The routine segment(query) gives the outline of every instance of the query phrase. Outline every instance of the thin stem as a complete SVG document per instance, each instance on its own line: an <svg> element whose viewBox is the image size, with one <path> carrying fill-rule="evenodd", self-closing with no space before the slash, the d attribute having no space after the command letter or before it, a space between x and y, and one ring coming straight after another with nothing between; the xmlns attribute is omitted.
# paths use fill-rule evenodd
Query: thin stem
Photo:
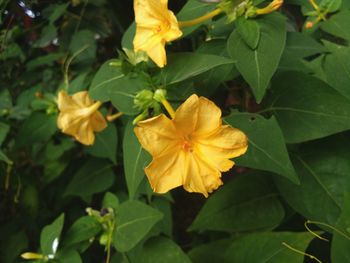
<svg viewBox="0 0 350 263"><path fill-rule="evenodd" d="M319 12L320 10L319 6L317 4L314 0L309 0L309 2L315 10Z"/></svg>
<svg viewBox="0 0 350 263"><path fill-rule="evenodd" d="M111 122L117 119L124 114L121 112L119 112L111 115L107 115L106 117L107 121Z"/></svg>
<svg viewBox="0 0 350 263"><path fill-rule="evenodd" d="M222 12L224 12L219 8L216 9L202 16L192 20L184 21L179 21L178 24L180 28L193 26L201 23L209 19L210 19L219 14Z"/></svg>
<svg viewBox="0 0 350 263"><path fill-rule="evenodd" d="M173 120L175 116L175 112L174 110L170 104L166 99L162 99L164 100L161 100L161 102L171 117Z"/></svg>
<svg viewBox="0 0 350 263"><path fill-rule="evenodd" d="M258 9L254 12L256 12L256 15L262 15L271 13L281 7L283 3L283 0L274 0L267 6L263 8Z"/></svg>
<svg viewBox="0 0 350 263"><path fill-rule="evenodd" d="M283 245L289 249L297 253L308 257L318 262L318 263L322 263L322 261L317 258L316 257L312 255L299 250L295 248L294 248L286 243L284 242L282 242Z"/></svg>
<svg viewBox="0 0 350 263"><path fill-rule="evenodd" d="M350 237L341 231L334 227L326 223L321 222L317 221L312 221L308 220L306 223L308 224L312 224L321 225L329 228L336 232L340 235L342 236L348 240L350 240Z"/></svg>

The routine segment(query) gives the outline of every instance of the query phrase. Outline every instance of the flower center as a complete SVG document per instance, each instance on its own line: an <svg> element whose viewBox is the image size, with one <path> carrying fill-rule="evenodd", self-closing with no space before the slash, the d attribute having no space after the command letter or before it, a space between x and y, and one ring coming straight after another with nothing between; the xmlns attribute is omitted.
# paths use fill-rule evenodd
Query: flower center
<svg viewBox="0 0 350 263"><path fill-rule="evenodd" d="M193 152L193 146L191 142L187 140L184 140L182 144L182 149L187 152Z"/></svg>
<svg viewBox="0 0 350 263"><path fill-rule="evenodd" d="M155 33L161 33L162 31L162 27L163 26L160 25L156 26L155 31Z"/></svg>

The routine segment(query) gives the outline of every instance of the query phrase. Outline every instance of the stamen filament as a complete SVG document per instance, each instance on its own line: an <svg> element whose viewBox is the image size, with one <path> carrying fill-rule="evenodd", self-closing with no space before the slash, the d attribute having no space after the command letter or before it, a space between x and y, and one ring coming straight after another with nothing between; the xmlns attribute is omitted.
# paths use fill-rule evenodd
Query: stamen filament
<svg viewBox="0 0 350 263"><path fill-rule="evenodd" d="M184 21L179 21L178 24L180 28L193 26L201 23L207 20L212 18L217 15L223 12L223 10L219 8L216 9L202 16L192 20Z"/></svg>

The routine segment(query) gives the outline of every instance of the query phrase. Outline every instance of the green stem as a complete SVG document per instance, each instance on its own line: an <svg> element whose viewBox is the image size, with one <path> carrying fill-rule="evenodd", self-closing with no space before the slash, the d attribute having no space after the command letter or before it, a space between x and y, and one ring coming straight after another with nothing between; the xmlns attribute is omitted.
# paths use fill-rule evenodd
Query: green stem
<svg viewBox="0 0 350 263"><path fill-rule="evenodd" d="M178 24L180 28L193 26L201 23L209 19L210 19L219 14L222 13L222 10L219 8L216 9L202 16L192 20L184 21L179 21Z"/></svg>

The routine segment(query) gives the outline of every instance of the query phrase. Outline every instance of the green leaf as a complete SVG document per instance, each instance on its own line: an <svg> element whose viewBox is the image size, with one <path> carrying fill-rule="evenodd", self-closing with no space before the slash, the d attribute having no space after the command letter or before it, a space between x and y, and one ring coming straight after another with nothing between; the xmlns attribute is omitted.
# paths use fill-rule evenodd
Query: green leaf
<svg viewBox="0 0 350 263"><path fill-rule="evenodd" d="M118 209L119 205L119 200L117 196L112 193L108 192L104 195L103 202L103 208L113 208L114 212L115 211Z"/></svg>
<svg viewBox="0 0 350 263"><path fill-rule="evenodd" d="M64 247L70 247L74 245L78 244L84 241L88 241L91 238L96 236L102 229L100 224L97 220L97 219L91 216L83 216L76 220L73 224L69 229L64 237L63 244Z"/></svg>
<svg viewBox="0 0 350 263"><path fill-rule="evenodd" d="M44 255L53 255L55 254L60 240L60 236L63 228L64 220L64 214L61 214L53 223L44 227L41 233L40 238L40 246L41 250Z"/></svg>
<svg viewBox="0 0 350 263"><path fill-rule="evenodd" d="M163 237L155 237L150 239L144 244L143 248L139 257L139 263L161 263L165 262L170 263L189 263L191 262L186 254L182 251L180 247L170 239Z"/></svg>
<svg viewBox="0 0 350 263"><path fill-rule="evenodd" d="M20 128L16 139L16 143L17 147L27 146L37 142L48 141L51 137L57 130L56 121L57 115L49 115L39 112L35 112L28 118L24 122Z"/></svg>
<svg viewBox="0 0 350 263"><path fill-rule="evenodd" d="M282 130L287 143L296 143L324 137L339 132L350 129L350 102L336 91L325 83L318 79L300 72L283 72L276 77L273 81L271 90L273 91L269 97L269 107L264 111L272 111L274 114Z"/></svg>
<svg viewBox="0 0 350 263"><path fill-rule="evenodd" d="M231 263L225 259L225 252L228 248L230 244L231 246L232 240L230 239L219 239L212 242L195 246L193 249L188 252L190 258L193 263L211 263L215 262L226 263Z"/></svg>
<svg viewBox="0 0 350 263"><path fill-rule="evenodd" d="M10 129L10 126L4 123L0 122L0 144L1 146L6 137Z"/></svg>
<svg viewBox="0 0 350 263"><path fill-rule="evenodd" d="M133 50L133 41L136 31L136 25L134 21L128 28L123 35L122 40L122 47L125 48Z"/></svg>
<svg viewBox="0 0 350 263"><path fill-rule="evenodd" d="M346 192L343 200L342 212L337 222L336 227L338 231L334 231L332 240L331 249L331 254L332 262L337 263L346 262L350 262L350 197L349 192Z"/></svg>
<svg viewBox="0 0 350 263"><path fill-rule="evenodd" d="M92 155L97 157L106 158L110 160L115 164L116 164L116 159L118 140L116 127L111 122L106 129L105 129L101 132L96 134L95 142L92 146L86 147L88 153Z"/></svg>
<svg viewBox="0 0 350 263"><path fill-rule="evenodd" d="M213 4L200 2L196 0L188 0L177 15L178 22L179 21L186 21L194 19L204 15L209 12L213 10L214 10L215 6ZM202 25L210 22L210 20L207 20L203 22L192 26L183 28L181 29L183 33L183 37L188 35Z"/></svg>
<svg viewBox="0 0 350 263"><path fill-rule="evenodd" d="M34 46L37 47L45 47L49 45L57 36L57 31L56 26L50 23L42 29L41 34L39 39L35 41Z"/></svg>
<svg viewBox="0 0 350 263"><path fill-rule="evenodd" d="M285 50L292 53L295 56L299 58L303 58L322 53L326 52L327 50L322 44L318 42L310 36L306 34L304 34L297 32L288 32L286 41L286 45Z"/></svg>
<svg viewBox="0 0 350 263"><path fill-rule="evenodd" d="M137 138L134 132L134 126L130 120L126 127L123 142L124 165L125 177L129 194L130 199L134 199L137 195L138 187L139 189L140 184L145 177L144 169L150 161L150 156L144 151Z"/></svg>
<svg viewBox="0 0 350 263"><path fill-rule="evenodd" d="M65 191L64 196L78 196L84 198L92 195L92 194L104 191L110 187L113 184L115 176L110 163L106 161L99 159L93 159L86 162L76 173L68 185Z"/></svg>
<svg viewBox="0 0 350 263"><path fill-rule="evenodd" d="M225 57L207 54L193 53L176 53L168 56L168 65L162 70L160 75L161 81L164 85L169 85L181 82L190 78L198 75L221 65L225 65L234 63L233 60Z"/></svg>
<svg viewBox="0 0 350 263"><path fill-rule="evenodd" d="M3 161L9 164L12 164L12 162L2 150L0 150L0 161Z"/></svg>
<svg viewBox="0 0 350 263"><path fill-rule="evenodd" d="M242 166L274 172L289 179L294 183L298 183L299 179L289 158L282 132L275 118L266 119L259 115L246 113L232 113L230 116L226 117L224 121L230 125L241 130L248 135L249 145L247 153L234 160L237 164Z"/></svg>
<svg viewBox="0 0 350 263"><path fill-rule="evenodd" d="M238 30L235 30L230 36L227 43L228 52L231 57L237 61L236 67L251 87L254 95L258 103L261 101L265 93L269 83L278 66L285 45L286 35L286 30L285 19L281 14L273 13L256 20L258 22L260 29L260 40L256 49L251 49L245 42Z"/></svg>
<svg viewBox="0 0 350 263"><path fill-rule="evenodd" d="M250 263L254 262L275 263L304 263L304 255L297 252L287 247L288 246L299 251L305 251L314 236L307 232L305 233L279 232L272 232L270 233L253 233L242 237L233 242L232 245L228 248L225 256L228 262Z"/></svg>
<svg viewBox="0 0 350 263"><path fill-rule="evenodd" d="M249 47L251 49L256 49L258 45L260 38L260 28L259 24L256 20L252 19L247 19L242 16L237 18L236 22L237 28L237 30L240 35L240 36Z"/></svg>
<svg viewBox="0 0 350 263"><path fill-rule="evenodd" d="M72 63L77 62L91 63L95 60L96 54L97 46L95 38L95 33L89 30L82 30L80 31L79 31L73 35L69 46L69 51L73 54L77 52L81 52L76 56ZM82 51L83 47L87 47L87 48Z"/></svg>
<svg viewBox="0 0 350 263"><path fill-rule="evenodd" d="M65 56L65 54L63 53L52 53L46 55L37 57L26 64L27 69L29 70L33 70L41 66L48 65L52 66L52 64Z"/></svg>
<svg viewBox="0 0 350 263"><path fill-rule="evenodd" d="M200 211L189 229L190 230L202 231L209 230L229 232L240 232L274 228L281 222L284 216L284 210L278 198L278 196L267 177L260 173L256 174L248 174L242 175L227 183L216 192L210 196Z"/></svg>
<svg viewBox="0 0 350 263"><path fill-rule="evenodd" d="M79 253L78 252L74 250L71 250L67 249L69 250L64 250L59 252L57 256L59 263L82 263L82 260Z"/></svg>
<svg viewBox="0 0 350 263"><path fill-rule="evenodd" d="M323 140L316 143L303 150L294 162L294 166L299 173L300 181L300 185L291 184L290 182L280 177L275 177L274 180L282 196L294 210L301 214L308 219L323 222L334 225L341 211L342 200L344 191L349 191L350 187L350 183L348 179L348 174L350 174L350 162L349 164L350 155L348 149L349 145L335 145L334 142L327 143Z"/></svg>
<svg viewBox="0 0 350 263"><path fill-rule="evenodd" d="M137 245L137 243L141 241L155 224L160 220L163 216L158 210L154 209L139 201L132 200L124 202L120 205L116 213L116 220L117 224L116 229L114 234L113 243L116 249L121 252L125 252L131 249Z"/></svg>
<svg viewBox="0 0 350 263"><path fill-rule="evenodd" d="M89 89L89 94L93 99L98 100L102 102L108 101L109 99L109 91L114 88L118 86L119 84L118 80L123 77L125 75L121 72L119 67L109 65L113 62L115 62L118 60L109 60L103 64L99 69L93 79Z"/></svg>
<svg viewBox="0 0 350 263"><path fill-rule="evenodd" d="M326 46L330 48L332 53L325 56L324 62L323 66L326 77L328 83L344 96L350 100L350 90L349 86L350 80L350 47L346 47L338 45L328 43Z"/></svg>
<svg viewBox="0 0 350 263"><path fill-rule="evenodd" d="M332 16L326 21L321 23L321 29L328 33L333 35L347 40L348 41L350 41L350 33L348 29L348 27L350 23L350 10L343 10L338 13Z"/></svg>

